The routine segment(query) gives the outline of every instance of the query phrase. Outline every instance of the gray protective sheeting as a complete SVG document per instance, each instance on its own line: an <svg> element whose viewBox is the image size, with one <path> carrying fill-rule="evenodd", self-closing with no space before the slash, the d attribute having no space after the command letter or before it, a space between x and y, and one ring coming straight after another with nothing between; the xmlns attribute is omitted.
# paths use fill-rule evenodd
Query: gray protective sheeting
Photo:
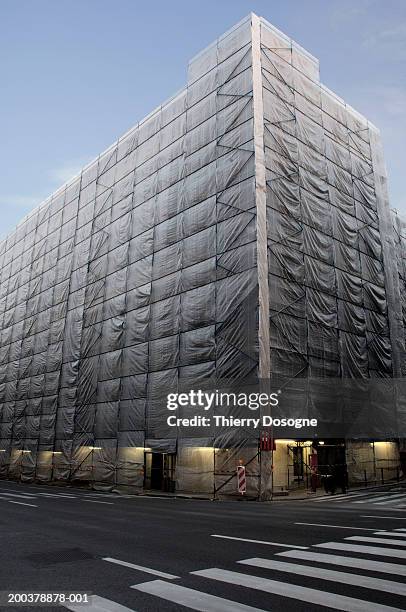
<svg viewBox="0 0 406 612"><path fill-rule="evenodd" d="M179 490L228 490L238 457L249 463L248 490L259 493L257 439L230 434L202 439L180 439L166 423L167 412L163 396L183 385L196 388L216 379L268 378L270 373L290 377L388 377L404 375L403 227L397 217L391 230L384 169L377 130L320 84L317 61L266 22L252 14L190 62L187 87L127 133L76 178L41 205L0 244L0 474L25 479L87 480L109 488L117 485L143 487L144 450L178 455L177 486ZM270 472L265 460L261 469Z"/></svg>

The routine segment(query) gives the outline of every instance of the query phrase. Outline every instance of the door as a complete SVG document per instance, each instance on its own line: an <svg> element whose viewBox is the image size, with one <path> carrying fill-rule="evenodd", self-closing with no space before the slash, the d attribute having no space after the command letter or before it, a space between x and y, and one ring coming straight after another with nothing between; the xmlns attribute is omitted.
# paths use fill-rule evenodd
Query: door
<svg viewBox="0 0 406 612"><path fill-rule="evenodd" d="M163 461L164 455L160 453L152 453L151 464L151 474L150 478L151 480L151 489L160 490L162 489L163 475Z"/></svg>
<svg viewBox="0 0 406 612"><path fill-rule="evenodd" d="M346 469L345 444L339 441L330 441L322 445L317 446L318 463L319 473L322 474L331 474L335 467Z"/></svg>
<svg viewBox="0 0 406 612"><path fill-rule="evenodd" d="M145 455L145 475L144 488L149 489L162 491L173 492L175 487L175 471L176 455L172 454L155 452L147 452Z"/></svg>

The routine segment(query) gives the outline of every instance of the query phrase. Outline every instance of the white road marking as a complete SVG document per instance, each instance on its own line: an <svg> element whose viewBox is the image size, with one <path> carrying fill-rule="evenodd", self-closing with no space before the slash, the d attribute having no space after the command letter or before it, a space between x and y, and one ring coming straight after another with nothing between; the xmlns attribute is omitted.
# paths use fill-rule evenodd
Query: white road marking
<svg viewBox="0 0 406 612"><path fill-rule="evenodd" d="M114 505L114 503L112 502L101 501L95 500L85 499L81 501L83 501L89 503L93 503L109 505Z"/></svg>
<svg viewBox="0 0 406 612"><path fill-rule="evenodd" d="M11 497L15 497L19 499L36 499L36 496L27 494L17 494L2 492L0 492L0 495L3 496Z"/></svg>
<svg viewBox="0 0 406 612"><path fill-rule="evenodd" d="M402 546L406 546L406 542L401 540L392 539L384 538L378 538L366 536L352 536L344 538L346 540L357 541L362 542L380 544L391 545Z"/></svg>
<svg viewBox="0 0 406 612"><path fill-rule="evenodd" d="M158 580L154 581L148 582L132 586L131 588L147 593L188 608L205 612L263 612L262 610L233 601L174 584Z"/></svg>
<svg viewBox="0 0 406 612"><path fill-rule="evenodd" d="M33 507L37 507L35 508L39 507L36 505L23 502L21 502L13 500L5 500L3 501L8 501L9 503L21 505Z"/></svg>
<svg viewBox="0 0 406 612"><path fill-rule="evenodd" d="M302 525L317 526L326 527L337 528L353 530L360 530L375 531L375 529L369 528L354 527L346 526L342 526L326 524L305 523L303 522L296 522L293 524L298 525Z"/></svg>
<svg viewBox="0 0 406 612"><path fill-rule="evenodd" d="M367 576L309 566L306 566L293 563L285 563L267 559L253 558L237 562L245 565L301 575L329 581L342 583L364 588L383 591L402 596L406 596L406 584L378 578Z"/></svg>
<svg viewBox="0 0 406 612"><path fill-rule="evenodd" d="M315 502L338 501L343 501L345 500L350 501L355 498L366 497L372 497L375 495L379 495L383 492L369 491L370 492L356 493L349 493L337 495L327 495L317 499L311 500Z"/></svg>
<svg viewBox="0 0 406 612"><path fill-rule="evenodd" d="M406 533L401 533L394 531L376 531L375 530L374 535L384 536L399 537L405 537L406 539Z"/></svg>
<svg viewBox="0 0 406 612"><path fill-rule="evenodd" d="M406 531L406 528L397 528L395 529L393 530L395 531ZM400 518L399 520L401 520Z"/></svg>
<svg viewBox="0 0 406 612"><path fill-rule="evenodd" d="M291 558L316 562L343 566L377 572L386 573L397 576L406 576L406 566L395 563L387 563L380 561L375 561L362 558L350 557L306 551L299 551L293 550L291 551L285 551L275 554L279 556L287 557Z"/></svg>
<svg viewBox="0 0 406 612"><path fill-rule="evenodd" d="M335 495L325 496L318 498L309 500L311 501L319 503L333 500L333 498L335 502L341 499L347 499L358 496L356 495L342 494L337 496Z"/></svg>
<svg viewBox="0 0 406 612"><path fill-rule="evenodd" d="M134 610L129 608L110 600L95 595L89 597L90 602L87 604L73 604L65 603L64 607L74 612L86 612L84 611L93 612L137 612Z"/></svg>
<svg viewBox="0 0 406 612"><path fill-rule="evenodd" d="M291 598L309 603L349 612L390 612L399 611L400 609L350 597L322 591L289 583L281 582L273 580L216 568L191 572L191 574L235 585L241 586Z"/></svg>
<svg viewBox="0 0 406 612"><path fill-rule="evenodd" d="M84 493L83 496L92 497L102 497L115 498L119 496L114 494L96 493Z"/></svg>
<svg viewBox="0 0 406 612"><path fill-rule="evenodd" d="M38 493L38 496L41 496L53 498L59 498L74 499L78 498L76 496L63 494L44 493Z"/></svg>
<svg viewBox="0 0 406 612"><path fill-rule="evenodd" d="M391 512L403 512L403 513L405 512L401 507L397 508L389 508L385 507L384 510Z"/></svg>
<svg viewBox="0 0 406 612"><path fill-rule="evenodd" d="M264 541L253 539L241 538L223 535L211 534L211 537L226 539L239 541L259 544L273 546L290 548L301 549L309 549L305 546L300 546L282 543L272 542L268 541Z"/></svg>
<svg viewBox="0 0 406 612"><path fill-rule="evenodd" d="M359 504L371 502L369 503L375 503L388 500L391 501L399 497L404 497L404 495L403 494L399 494L393 495L386 493L388 494L386 494L382 496L371 498L369 498L365 500L360 500L353 502Z"/></svg>
<svg viewBox="0 0 406 612"><path fill-rule="evenodd" d="M399 495L401 494L397 494L389 497L387 501L382 501L376 504L377 505L387 505L391 503L392 503L393 499L397 499L395 503L397 503L405 501L406 496L405 494Z"/></svg>
<svg viewBox="0 0 406 612"><path fill-rule="evenodd" d="M36 495L51 495L54 497L77 497L72 493L49 493L47 490L46 494L44 491L40 491L40 493L36 493Z"/></svg>
<svg viewBox="0 0 406 612"><path fill-rule="evenodd" d="M329 496L325 498L323 498L311 500L317 503L325 502L344 503L350 503L351 499L353 496L348 497L350 496L345 495L341 497L342 496L338 496L334 495L335 496Z"/></svg>
<svg viewBox="0 0 406 612"><path fill-rule="evenodd" d="M344 551L349 552L364 553L377 556L387 556L391 557L396 558L406 559L406 551L404 550L393 549L381 547L377 547L351 544L340 542L328 542L314 545L316 547L321 548L325 548Z"/></svg>
<svg viewBox="0 0 406 612"><path fill-rule="evenodd" d="M406 517L399 517L389 516L371 515L361 515L362 518L378 518L382 519L401 520L406 520Z"/></svg>
<svg viewBox="0 0 406 612"><path fill-rule="evenodd" d="M155 575L166 579L171 580L179 578L179 576L174 575L163 572L153 569L128 562L119 560L118 559L106 557L102 559L102 560L119 565L132 569L146 573Z"/></svg>

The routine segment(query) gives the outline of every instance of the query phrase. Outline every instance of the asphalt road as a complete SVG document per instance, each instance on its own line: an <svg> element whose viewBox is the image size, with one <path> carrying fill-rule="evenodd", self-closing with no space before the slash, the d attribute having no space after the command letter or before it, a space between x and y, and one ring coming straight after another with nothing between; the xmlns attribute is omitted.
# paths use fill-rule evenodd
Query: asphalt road
<svg viewBox="0 0 406 612"><path fill-rule="evenodd" d="M171 611L192 609L219 612L262 610L305 612L330 609L378 612L406 609L406 487L399 485L350 495L296 501L282 500L265 504L241 501L214 502L197 500L144 497L123 497L80 489L39 486L0 481L0 610L78 610L84 612ZM88 593L92 605L79 607L66 601L64 607L54 605L7 606L8 593Z"/></svg>

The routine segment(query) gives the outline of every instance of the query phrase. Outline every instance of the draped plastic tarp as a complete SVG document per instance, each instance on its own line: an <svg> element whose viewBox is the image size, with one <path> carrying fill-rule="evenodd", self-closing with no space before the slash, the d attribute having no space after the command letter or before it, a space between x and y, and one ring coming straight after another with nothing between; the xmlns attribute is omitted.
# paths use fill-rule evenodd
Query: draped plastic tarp
<svg viewBox="0 0 406 612"><path fill-rule="evenodd" d="M294 51L295 47L267 24L262 22L262 61L266 163L268 194L268 247L271 341L271 370L273 374L307 377L327 376L353 378L400 375L393 366L390 330L394 315L395 291L389 279L391 262L384 259L382 233L387 227L388 206L381 188L374 188L384 170L372 152L378 145L376 131L367 121L320 85L317 64L312 57ZM294 62L299 55L304 62Z"/></svg>
<svg viewBox="0 0 406 612"><path fill-rule="evenodd" d="M261 489L257 433L242 436L235 431L188 438L167 425L166 393L182 388L199 388L214 380L239 381L274 374L286 377L388 377L404 374L404 336L400 342L396 330L403 332L399 286L404 276L399 258L397 274L392 270L397 239L391 239L382 158L375 128L319 84L317 61L265 21L251 15L190 62L187 87L147 117L23 221L0 245L0 475L30 480L81 480L109 488L120 486L143 488L144 451L177 454L176 489L210 493L235 491L235 465L240 458L247 464L249 494L256 495ZM314 405L321 417L332 399L313 392ZM261 199L261 180L266 180L266 200Z"/></svg>
<svg viewBox="0 0 406 612"><path fill-rule="evenodd" d="M149 116L82 172L81 176L54 195L18 227L1 245L0 339L1 473L28 479L90 481L106 487L121 485L143 488L144 451L177 453L177 434L167 426L164 396L186 381L200 382L216 376L239 379L255 372L258 365L257 332L256 224L252 89L251 26L249 17L189 65L188 87ZM214 490L213 462L210 487L201 469L204 452L192 451L189 468L181 469L187 453L179 448L178 490L190 488ZM194 486L188 482L193 472L197 475ZM207 438L202 447L216 442Z"/></svg>

